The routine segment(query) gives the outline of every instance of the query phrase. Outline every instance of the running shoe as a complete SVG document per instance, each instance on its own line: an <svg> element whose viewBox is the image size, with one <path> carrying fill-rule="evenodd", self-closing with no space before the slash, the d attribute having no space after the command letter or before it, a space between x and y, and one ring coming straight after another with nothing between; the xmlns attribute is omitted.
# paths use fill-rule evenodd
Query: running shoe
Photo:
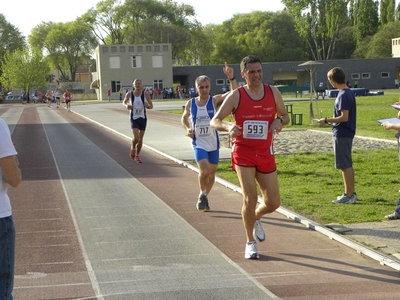
<svg viewBox="0 0 400 300"><path fill-rule="evenodd" d="M354 204L356 202L357 198L356 192L355 194L354 192L351 197L349 197L345 194L344 194L331 202L334 204Z"/></svg>
<svg viewBox="0 0 400 300"><path fill-rule="evenodd" d="M136 150L132 148L131 147L130 155L132 159L135 159L136 154Z"/></svg>
<svg viewBox="0 0 400 300"><path fill-rule="evenodd" d="M395 211L395 212L389 215L386 215L385 218L389 220L396 220L400 219L400 214Z"/></svg>
<svg viewBox="0 0 400 300"><path fill-rule="evenodd" d="M256 241L263 242L265 239L265 233L263 229L262 224L260 220L256 220L254 226L253 232L253 236Z"/></svg>
<svg viewBox="0 0 400 300"><path fill-rule="evenodd" d="M140 155L136 155L135 157L135 161L138 163L142 163L142 161L139 156Z"/></svg>
<svg viewBox="0 0 400 300"><path fill-rule="evenodd" d="M253 242L250 242L246 243L245 252L245 258L248 259L259 259L259 254L257 252L257 244L254 240Z"/></svg>
<svg viewBox="0 0 400 300"><path fill-rule="evenodd" d="M209 210L208 201L207 195L203 194L202 193L199 197L197 202L196 205L197 210L202 211L207 211ZM208 210L207 208L208 205Z"/></svg>

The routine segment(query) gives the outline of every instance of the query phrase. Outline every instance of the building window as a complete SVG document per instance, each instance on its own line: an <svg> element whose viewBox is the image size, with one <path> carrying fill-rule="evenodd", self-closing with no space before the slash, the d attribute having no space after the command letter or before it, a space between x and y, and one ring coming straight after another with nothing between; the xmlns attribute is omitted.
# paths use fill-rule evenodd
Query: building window
<svg viewBox="0 0 400 300"><path fill-rule="evenodd" d="M163 56L152 56L152 62L153 68L162 68L163 66Z"/></svg>
<svg viewBox="0 0 400 300"><path fill-rule="evenodd" d="M154 80L153 83L153 88L155 89L159 89L163 90L164 86L163 85L163 80Z"/></svg>
<svg viewBox="0 0 400 300"><path fill-rule="evenodd" d="M111 56L109 57L110 69L120 69L120 57L118 56Z"/></svg>
<svg viewBox="0 0 400 300"><path fill-rule="evenodd" d="M137 46L137 52L143 52L143 46Z"/></svg>
<svg viewBox="0 0 400 300"><path fill-rule="evenodd" d="M381 72L381 78L390 78L390 73L388 72Z"/></svg>
<svg viewBox="0 0 400 300"><path fill-rule="evenodd" d="M125 46L120 46L120 52L125 52L126 48Z"/></svg>
<svg viewBox="0 0 400 300"><path fill-rule="evenodd" d="M132 56L132 68L142 68L142 57L140 56Z"/></svg>
<svg viewBox="0 0 400 300"><path fill-rule="evenodd" d="M225 85L225 79L217 79L216 81L216 85Z"/></svg>
<svg viewBox="0 0 400 300"><path fill-rule="evenodd" d="M134 52L134 46L129 46L128 51L130 52Z"/></svg>
<svg viewBox="0 0 400 300"><path fill-rule="evenodd" d="M102 47L102 53L108 53L108 47L106 46L104 47Z"/></svg>
<svg viewBox="0 0 400 300"><path fill-rule="evenodd" d="M115 46L111 46L111 53L117 53L117 47Z"/></svg>
<svg viewBox="0 0 400 300"><path fill-rule="evenodd" d="M168 45L163 45L163 52L168 52L169 50L169 49Z"/></svg>
<svg viewBox="0 0 400 300"><path fill-rule="evenodd" d="M351 79L356 80L356 79L360 79L360 74L358 73L351 73Z"/></svg>
<svg viewBox="0 0 400 300"><path fill-rule="evenodd" d="M154 48L155 53L156 52L160 52L160 46L159 45L155 45Z"/></svg>
<svg viewBox="0 0 400 300"><path fill-rule="evenodd" d="M151 46L146 46L146 52L151 52L152 50L151 51Z"/></svg>
<svg viewBox="0 0 400 300"><path fill-rule="evenodd" d="M111 92L115 93L120 91L121 89L121 82L119 81L111 81Z"/></svg>
<svg viewBox="0 0 400 300"><path fill-rule="evenodd" d="M361 77L362 75L362 79L370 79L370 73L362 73Z"/></svg>

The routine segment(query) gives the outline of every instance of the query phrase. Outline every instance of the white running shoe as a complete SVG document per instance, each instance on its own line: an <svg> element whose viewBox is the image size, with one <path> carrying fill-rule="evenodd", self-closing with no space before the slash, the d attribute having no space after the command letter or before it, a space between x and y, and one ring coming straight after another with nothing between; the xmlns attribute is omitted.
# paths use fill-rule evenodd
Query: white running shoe
<svg viewBox="0 0 400 300"><path fill-rule="evenodd" d="M263 229L262 224L260 220L256 220L254 226L253 232L253 236L256 241L263 242L265 239L265 233Z"/></svg>
<svg viewBox="0 0 400 300"><path fill-rule="evenodd" d="M246 243L245 252L245 258L248 259L259 259L259 254L257 252L257 244L254 240L253 242L250 242Z"/></svg>

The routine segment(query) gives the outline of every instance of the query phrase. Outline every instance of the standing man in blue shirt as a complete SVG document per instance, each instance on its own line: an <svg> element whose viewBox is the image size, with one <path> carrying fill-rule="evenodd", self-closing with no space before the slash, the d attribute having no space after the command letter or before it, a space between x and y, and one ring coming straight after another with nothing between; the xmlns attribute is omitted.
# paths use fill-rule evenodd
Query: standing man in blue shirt
<svg viewBox="0 0 400 300"><path fill-rule="evenodd" d="M320 125L332 124L333 145L335 160L335 167L341 170L344 183L345 190L343 195L337 197L337 199L331 202L335 204L353 204L357 201L357 196L355 192L355 175L352 162L352 145L356 130L356 100L354 94L346 84L345 75L344 71L340 67L335 67L330 70L327 75L329 81L333 87L338 89L339 92L334 104L334 113L333 117L329 117L317 120Z"/></svg>

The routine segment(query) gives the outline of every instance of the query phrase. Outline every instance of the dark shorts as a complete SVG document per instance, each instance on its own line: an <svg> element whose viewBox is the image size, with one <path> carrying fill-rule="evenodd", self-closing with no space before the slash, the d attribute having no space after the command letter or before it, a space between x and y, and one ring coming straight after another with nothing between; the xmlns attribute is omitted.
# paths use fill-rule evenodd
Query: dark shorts
<svg viewBox="0 0 400 300"><path fill-rule="evenodd" d="M235 165L247 167L255 167L258 172L263 173L271 173L276 171L276 166L275 159L274 155L268 153L262 154L250 151L240 151L240 154L235 150L232 154L232 167L235 171Z"/></svg>
<svg viewBox="0 0 400 300"><path fill-rule="evenodd" d="M340 138L334 136L333 139L333 146L335 161L335 168L338 169L344 169L351 168L352 166L352 148L353 138Z"/></svg>
<svg viewBox="0 0 400 300"><path fill-rule="evenodd" d="M146 130L147 122L147 118L139 118L137 119L131 119L131 129L136 129L134 128L141 130Z"/></svg>

